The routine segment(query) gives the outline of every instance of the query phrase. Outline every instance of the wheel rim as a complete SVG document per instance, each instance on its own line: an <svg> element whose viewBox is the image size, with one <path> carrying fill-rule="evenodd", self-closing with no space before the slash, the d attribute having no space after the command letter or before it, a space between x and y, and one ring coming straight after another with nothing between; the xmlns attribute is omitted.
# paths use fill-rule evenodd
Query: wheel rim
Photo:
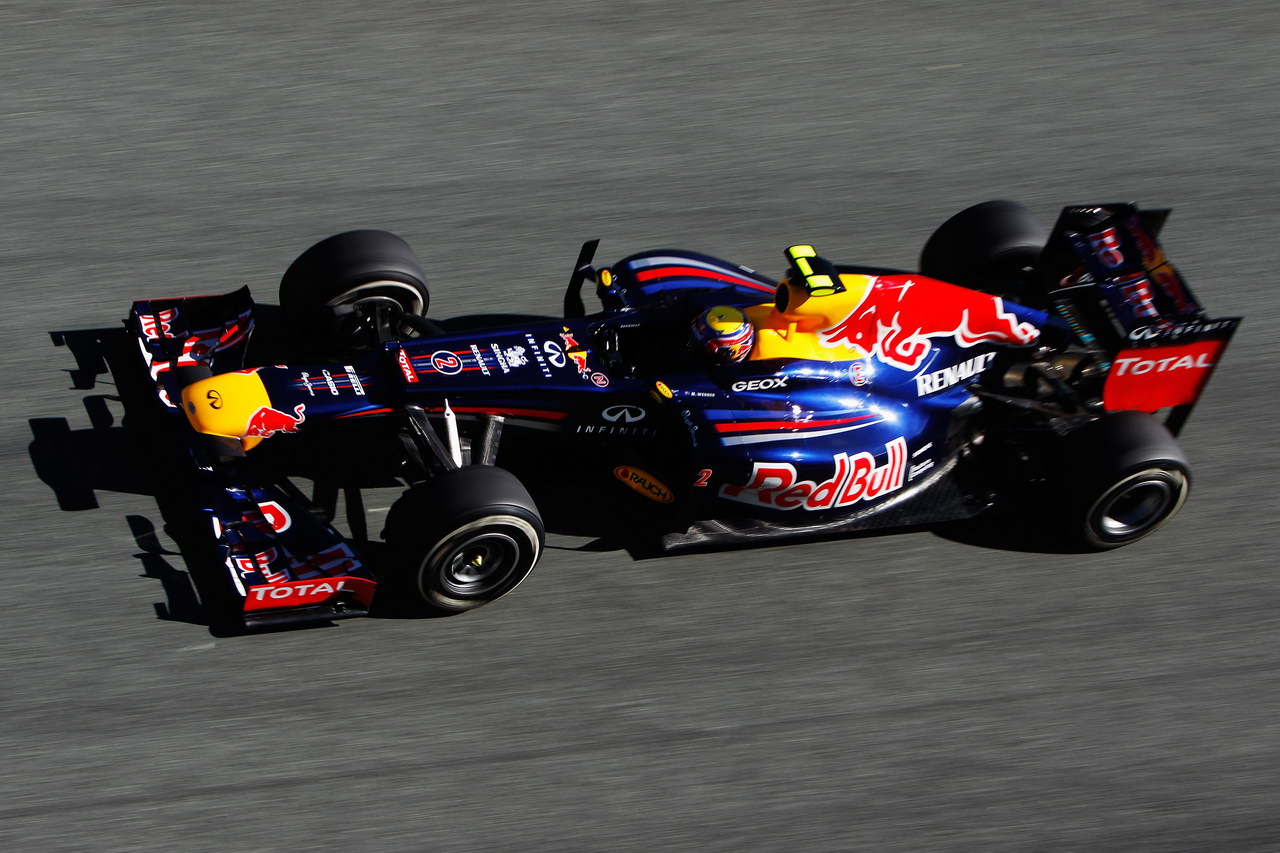
<svg viewBox="0 0 1280 853"><path fill-rule="evenodd" d="M429 586L436 585L446 598L469 601L491 599L510 590L526 575L536 561L539 548L538 532L525 520L514 516L499 516L480 519L463 526L437 545L425 561L420 580L424 596L430 597Z"/></svg>
<svg viewBox="0 0 1280 853"><path fill-rule="evenodd" d="M1180 506L1186 496L1186 479L1180 472L1155 469L1137 473L1113 486L1096 503L1089 519L1091 527L1099 540L1110 543L1124 542L1138 538L1152 531L1170 517Z"/></svg>
<svg viewBox="0 0 1280 853"><path fill-rule="evenodd" d="M363 284L345 291L329 300L325 305L332 307L347 305L371 296L384 296L397 301L408 314L421 314L424 306L422 294L414 287L402 282L387 280L380 280Z"/></svg>
<svg viewBox="0 0 1280 853"><path fill-rule="evenodd" d="M500 584L512 574L519 558L519 544L510 536L497 531L469 541L452 551L447 557L440 574L442 586L451 594L470 597L490 590Z"/></svg>

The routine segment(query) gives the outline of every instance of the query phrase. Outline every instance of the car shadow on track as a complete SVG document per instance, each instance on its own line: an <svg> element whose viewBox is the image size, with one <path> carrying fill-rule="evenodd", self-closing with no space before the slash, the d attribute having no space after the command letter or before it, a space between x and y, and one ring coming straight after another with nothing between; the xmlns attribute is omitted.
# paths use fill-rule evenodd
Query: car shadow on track
<svg viewBox="0 0 1280 853"><path fill-rule="evenodd" d="M837 541L855 542L912 534L927 533L945 540L969 546L993 550L1039 554L1085 554L1094 552L1062 542L1061 534L1051 523L1003 516L993 516L945 523L862 530L835 534L814 534L758 541L688 545L667 549L652 540L636 541L614 536L599 537L578 546L548 545L548 549L593 553L624 551L634 560L638 561L680 555L725 553L742 550L757 550L770 547L793 547L806 544Z"/></svg>
<svg viewBox="0 0 1280 853"><path fill-rule="evenodd" d="M935 525L929 529L939 537L956 543L993 550L1038 554L1086 554L1095 552L1081 546L1076 546L1064 540L1061 530L1052 520L1003 514Z"/></svg>
<svg viewBox="0 0 1280 853"><path fill-rule="evenodd" d="M73 430L65 418L38 418L29 420L33 438L28 450L38 478L51 488L61 509L70 513L99 509L98 492L135 494L156 498L162 520L173 514L165 510L161 472L139 451L135 439L122 427L98 420L90 429ZM199 593L197 554L186 549L170 550L160 544L155 522L146 516L130 513L123 518L139 550L132 555L141 563L141 576L160 581L167 600L153 604L159 619L213 627L214 622ZM168 522L162 521L165 531L177 542L182 538ZM93 409L101 400L85 399L86 408ZM175 565L179 560L185 571Z"/></svg>
<svg viewBox="0 0 1280 853"><path fill-rule="evenodd" d="M216 636L228 636L244 632L237 619L230 618L231 602L224 569L215 551L206 521L194 513L183 498L186 473L182 451L155 400L146 379L146 373L123 328L51 331L53 344L68 348L77 367L67 371L73 391L91 391L81 397L90 425L87 429L73 429L67 417L31 418L28 422L32 437L28 453L37 476L52 490L61 510L72 513L100 509L99 493L133 494L155 499L159 520L133 512L122 517L138 549L132 556L141 564L140 576L160 582L165 600L153 603L157 619L203 626ZM161 531L176 545L176 550L161 543Z"/></svg>
<svg viewBox="0 0 1280 853"><path fill-rule="evenodd" d="M246 633L238 617L238 602L230 595L224 566L216 553L207 523L194 512L181 494L181 478L187 475L180 467L164 460L155 445L147 445L140 436L99 416L89 429L73 430L65 418L37 418L28 420L33 437L28 451L38 477L51 488L62 511L79 512L100 509L98 492L142 495L155 499L160 525L150 516L132 513L122 517L138 549L132 556L140 562L142 577L160 582L165 600L153 603L157 619L207 627L214 636L225 637ZM353 544L373 565L380 544L353 539ZM322 624L255 629L253 633L326 626ZM86 409L99 410L102 398L85 398ZM174 543L175 549L162 544L161 533Z"/></svg>

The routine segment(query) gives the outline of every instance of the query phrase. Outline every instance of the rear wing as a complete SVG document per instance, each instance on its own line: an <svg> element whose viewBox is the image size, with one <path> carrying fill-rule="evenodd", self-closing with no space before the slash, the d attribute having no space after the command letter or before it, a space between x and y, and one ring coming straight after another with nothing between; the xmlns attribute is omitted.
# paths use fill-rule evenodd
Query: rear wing
<svg viewBox="0 0 1280 853"><path fill-rule="evenodd" d="M1101 399L1108 411L1131 410L1153 412L1170 409L1167 425L1176 434L1184 424L1241 320L1237 317L1211 319L1178 271L1169 262L1156 237L1169 214L1168 210L1141 211L1129 202L1098 205L1077 205L1064 208L1035 267L1036 284L1067 323L1080 343L1100 353L1107 375Z"/></svg>
<svg viewBox="0 0 1280 853"><path fill-rule="evenodd" d="M1062 211L1035 266L1039 291L1048 294L1059 313L1066 319L1081 342L1114 352L1122 346L1131 332L1141 327L1158 326L1205 316L1202 307L1176 269L1167 260L1156 236L1170 212L1166 210L1140 212L1132 203L1089 206L1068 206Z"/></svg>

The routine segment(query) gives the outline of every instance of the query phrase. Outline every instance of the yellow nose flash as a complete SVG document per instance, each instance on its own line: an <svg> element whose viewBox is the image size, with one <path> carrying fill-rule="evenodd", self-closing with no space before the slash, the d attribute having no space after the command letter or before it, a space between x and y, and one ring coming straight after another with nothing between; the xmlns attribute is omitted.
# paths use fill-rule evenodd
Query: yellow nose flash
<svg viewBox="0 0 1280 853"><path fill-rule="evenodd" d="M241 439L244 450L249 450L262 440L259 436L246 436L249 423L255 412L270 407L271 401L261 379L257 373L237 372L217 375L193 383L183 388L181 394L184 410L195 431L211 435Z"/></svg>

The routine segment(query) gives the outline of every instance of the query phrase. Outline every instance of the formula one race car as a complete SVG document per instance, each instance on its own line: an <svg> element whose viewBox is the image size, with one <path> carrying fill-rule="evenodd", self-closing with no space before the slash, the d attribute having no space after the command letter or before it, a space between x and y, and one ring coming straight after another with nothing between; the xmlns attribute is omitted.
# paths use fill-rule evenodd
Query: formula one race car
<svg viewBox="0 0 1280 853"><path fill-rule="evenodd" d="M246 624L254 626L365 615L373 601L426 612L462 612L493 600L520 584L541 556L547 513L608 526L615 535L645 538L665 549L936 523L1027 506L1086 550L1123 546L1151 533L1179 509L1189 490L1188 464L1174 440L1230 340L1239 318L1209 319L1155 240L1168 211L1144 211L1126 203L1066 207L1048 235L1023 206L989 201L960 213L940 227L923 249L920 273L834 264L805 244L787 248L788 272L780 282L744 267L686 250L646 251L595 269L595 240L582 246L559 317L427 319L428 294L419 261L402 239L383 231L353 231L327 238L303 253L286 272L279 291L282 328L262 366L244 366L255 310L247 288L228 295L138 301L126 323L137 339L157 395L189 441L195 500L205 515ZM378 566L356 551L289 481L292 462L258 463L291 443L312 463L309 477L395 476L405 490L388 512ZM604 310L586 315L579 291L592 281Z"/></svg>

